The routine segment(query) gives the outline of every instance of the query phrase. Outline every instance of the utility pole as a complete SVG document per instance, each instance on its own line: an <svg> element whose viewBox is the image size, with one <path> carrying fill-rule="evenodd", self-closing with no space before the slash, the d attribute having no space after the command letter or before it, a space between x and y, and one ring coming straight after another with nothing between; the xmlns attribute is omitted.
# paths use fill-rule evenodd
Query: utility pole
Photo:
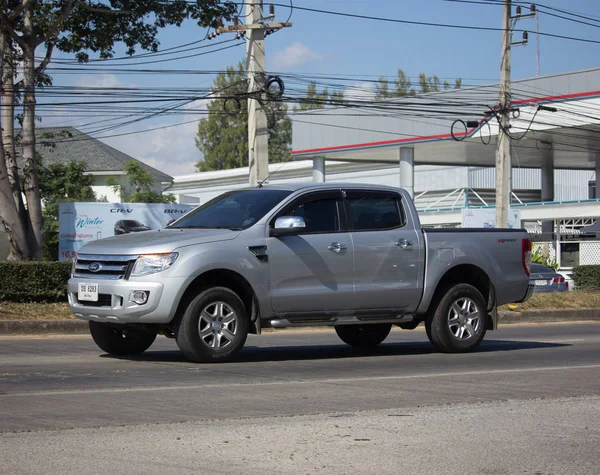
<svg viewBox="0 0 600 475"><path fill-rule="evenodd" d="M268 141L267 118L263 104L251 96L248 100L248 131L249 185L254 186L268 177ZM248 29L246 37L247 61L246 66L249 82L247 92L251 93L266 86L266 73L264 39L264 29ZM262 1L255 0L254 4L250 2L246 3L247 26L257 24L263 21L263 10Z"/></svg>
<svg viewBox="0 0 600 475"><path fill-rule="evenodd" d="M511 169L510 138L507 133L510 125L508 106L510 102L511 36L511 0L505 0L503 10L501 60L501 68L499 102L500 125L498 139L498 146L496 162L496 228L508 228L508 217L510 198L510 181Z"/></svg>
<svg viewBox="0 0 600 475"><path fill-rule="evenodd" d="M226 32L237 32L238 35L245 34L247 55L246 64L246 69L248 77L248 133L249 185L255 186L268 177L268 133L267 118L262 99L266 97L267 80L265 54L265 31L270 34L279 29L292 26L290 22L270 23L264 21L274 19L274 5L270 4L270 14L267 18L263 17L263 0L251 0L246 2L246 25L238 25L237 18L234 25L216 29L216 35Z"/></svg>
<svg viewBox="0 0 600 475"><path fill-rule="evenodd" d="M510 0L504 0L502 26L503 31L501 53L501 67L499 101L499 122L498 147L496 161L496 227L508 228L508 220L511 190L511 148L510 125L511 101L510 87L511 81L511 46L526 46L528 42L528 31L523 31L522 41L512 43L512 32L516 23L519 19L532 18L537 14L536 6L531 4L529 14L523 14L521 6L517 6L515 17L511 16L512 5Z"/></svg>

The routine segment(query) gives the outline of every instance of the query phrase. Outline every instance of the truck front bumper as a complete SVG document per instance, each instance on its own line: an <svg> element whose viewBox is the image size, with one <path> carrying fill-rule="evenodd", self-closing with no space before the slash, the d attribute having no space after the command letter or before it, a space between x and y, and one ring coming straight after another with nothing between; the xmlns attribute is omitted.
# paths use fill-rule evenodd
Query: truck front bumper
<svg viewBox="0 0 600 475"><path fill-rule="evenodd" d="M169 323L174 315L177 304L173 299L160 299L165 293L165 285L179 289L185 279L166 279L161 282L154 282L139 280L114 280L70 278L68 285L68 299L71 310L76 317L83 320L89 320L118 323L152 323L165 324ZM78 283L97 283L99 287L99 298L97 302L79 301L78 296ZM147 301L142 304L135 303L132 298L135 291L147 292Z"/></svg>

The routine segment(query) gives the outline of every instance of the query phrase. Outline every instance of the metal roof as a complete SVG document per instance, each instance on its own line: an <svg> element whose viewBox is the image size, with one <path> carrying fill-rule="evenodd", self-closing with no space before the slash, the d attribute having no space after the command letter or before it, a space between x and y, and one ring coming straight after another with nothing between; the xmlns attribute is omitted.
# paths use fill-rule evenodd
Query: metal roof
<svg viewBox="0 0 600 475"><path fill-rule="evenodd" d="M307 111L294 116L292 156L296 159L323 157L331 161L398 162L398 147L409 146L415 149L414 164L470 166L494 166L498 131L497 122L489 112L496 106L498 98L498 85L496 84L386 100L378 110L369 109L367 103L352 103L348 106ZM538 168L551 161L555 168L576 169L595 169L597 156L600 151L600 89L600 68L511 82L512 104L521 114L511 120L511 132L518 137L524 134L523 140L513 140L512 166ZM467 128L458 120L475 120L478 126ZM558 111L538 110L538 106L544 104L550 105ZM461 141L454 139L451 131L454 123L454 137Z"/></svg>

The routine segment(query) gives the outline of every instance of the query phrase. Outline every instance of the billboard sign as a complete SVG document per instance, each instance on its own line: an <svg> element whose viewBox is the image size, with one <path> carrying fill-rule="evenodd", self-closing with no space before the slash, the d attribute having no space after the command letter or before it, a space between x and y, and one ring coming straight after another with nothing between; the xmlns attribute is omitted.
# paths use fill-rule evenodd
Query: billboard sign
<svg viewBox="0 0 600 475"><path fill-rule="evenodd" d="M462 208L462 228L496 228L496 208ZM521 228L521 211L517 209L510 209L508 215L508 228L519 229Z"/></svg>
<svg viewBox="0 0 600 475"><path fill-rule="evenodd" d="M174 204L120 203L77 203L59 203L59 260L69 260L76 256L79 249L88 242L104 238L127 233L162 229L168 224L196 207L196 205Z"/></svg>

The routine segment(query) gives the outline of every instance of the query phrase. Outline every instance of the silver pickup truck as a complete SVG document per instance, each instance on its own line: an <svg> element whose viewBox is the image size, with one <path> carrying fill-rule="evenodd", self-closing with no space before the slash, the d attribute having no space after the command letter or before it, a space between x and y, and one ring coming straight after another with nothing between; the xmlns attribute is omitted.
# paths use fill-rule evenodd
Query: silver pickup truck
<svg viewBox="0 0 600 475"><path fill-rule="evenodd" d="M499 229L422 229L411 197L402 189L371 185L310 183L263 186L228 192L196 208L162 230L128 234L95 241L82 247L74 263L67 296L74 315L89 322L91 335L102 351L117 355L139 354L149 348L159 333L174 339L187 358L200 362L228 361L242 348L249 333L260 334L262 329L309 326L333 326L343 342L356 347L373 347L384 341L393 325L412 330L423 321L429 338L435 349L445 352L466 352L477 348L487 331L497 328L497 305L528 300L533 290L529 283L531 243L525 230Z"/></svg>

